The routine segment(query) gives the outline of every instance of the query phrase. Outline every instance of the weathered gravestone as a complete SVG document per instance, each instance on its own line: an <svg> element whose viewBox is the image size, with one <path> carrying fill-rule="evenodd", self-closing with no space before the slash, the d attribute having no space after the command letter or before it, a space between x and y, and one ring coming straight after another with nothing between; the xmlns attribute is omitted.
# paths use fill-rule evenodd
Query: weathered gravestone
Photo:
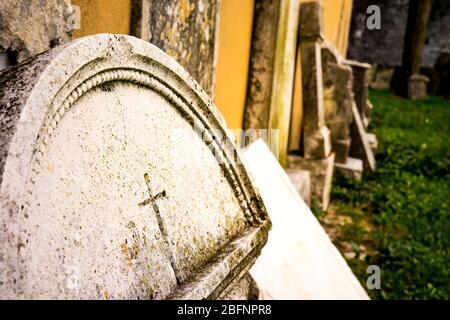
<svg viewBox="0 0 450 320"><path fill-rule="evenodd" d="M408 98L412 100L426 100L427 98L427 85L429 81L429 78L424 75L418 74L414 74L410 76L408 83Z"/></svg>
<svg viewBox="0 0 450 320"><path fill-rule="evenodd" d="M210 97L214 97L215 91L215 71L218 53L219 12L220 0L192 0L188 1L170 0L159 1L149 0L131 0L132 5L131 34L155 45L177 60L202 87Z"/></svg>
<svg viewBox="0 0 450 320"><path fill-rule="evenodd" d="M48 51L0 74L0 298L114 298L178 299L226 298L230 291L236 296L235 284L241 288L248 277L247 272L265 243L270 225L264 206L252 184L234 146L227 148L211 138L210 130L220 131L226 137L223 120L210 99L198 85L177 63L151 44L133 37L102 34L84 38Z"/></svg>
<svg viewBox="0 0 450 320"><path fill-rule="evenodd" d="M260 290L260 299L368 299L367 294L352 272L342 256L333 244L314 215L301 198L284 171L263 141L258 139L244 151L244 157L260 191L273 225L267 244L263 249L261 255L249 272L257 283Z"/></svg>
<svg viewBox="0 0 450 320"><path fill-rule="evenodd" d="M351 68L343 62L345 61L331 42L324 41L321 46L321 50L324 88L323 93L324 100L325 122L331 133L332 148L335 153L335 161L334 168L338 175L342 175L348 178L361 179L363 170L363 160L349 157L349 153L351 144L351 126L353 119L352 105L354 104L354 97L353 86L354 80Z"/></svg>
<svg viewBox="0 0 450 320"><path fill-rule="evenodd" d="M371 65L352 60L346 60L345 63L352 68L354 78L353 83L353 91L355 98L355 103L360 116L363 127L367 132L371 118L372 105L368 98L369 79L370 75ZM365 137L355 137L357 144L352 147L354 153L364 156L366 169L369 166L371 171L375 167L369 164L372 157L366 152L361 152L365 145L363 140L367 140L372 152L370 153L374 154L377 148L377 139L375 134L366 132ZM359 135L365 133L353 125L352 130L353 134Z"/></svg>
<svg viewBox="0 0 450 320"><path fill-rule="evenodd" d="M364 170L368 170L374 172L376 168L376 160L374 154L374 147L373 136L372 139L372 145L368 135L364 127L364 125L357 107L355 102L352 106L353 121L351 125L351 134L352 138L351 145L349 153L350 156L362 160L363 164Z"/></svg>
<svg viewBox="0 0 450 320"><path fill-rule="evenodd" d="M368 78L371 65L366 63L362 63L354 60L346 60L345 63L352 68L353 74L353 87L354 99L362 120L365 128L367 129L370 121L371 113L371 105L368 99L368 92L369 82Z"/></svg>
<svg viewBox="0 0 450 320"><path fill-rule="evenodd" d="M310 170L311 182L311 196L313 205L326 210L329 204L335 154L331 152L331 140L330 131L325 122L325 114L323 100L323 84L321 50L320 45L323 40L322 5L318 2L308 2L300 4L298 37L299 43L298 49L301 57L301 70L303 107L302 122L293 125L301 125L301 141L299 141L302 151L299 155L288 155L287 168L294 170Z"/></svg>
<svg viewBox="0 0 450 320"><path fill-rule="evenodd" d="M346 163L348 156L351 142L350 131L350 125L353 119L352 112L352 105L354 98L352 90L353 78L351 68L343 64L340 56L336 48L330 42L326 41L321 46L321 51L324 89L323 91L325 120L326 126L330 129L331 135L332 149L336 154L335 163Z"/></svg>

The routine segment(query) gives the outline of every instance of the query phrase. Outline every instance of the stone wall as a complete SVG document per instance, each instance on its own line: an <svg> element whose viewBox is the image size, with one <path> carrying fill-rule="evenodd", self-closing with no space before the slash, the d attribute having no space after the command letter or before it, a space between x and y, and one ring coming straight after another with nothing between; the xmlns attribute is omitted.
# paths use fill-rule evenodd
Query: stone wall
<svg viewBox="0 0 450 320"><path fill-rule="evenodd" d="M450 2L447 0L434 0L428 28L427 38L423 54L424 66L427 67L434 67L439 57L444 53L450 53Z"/></svg>
<svg viewBox="0 0 450 320"><path fill-rule="evenodd" d="M350 35L350 43L348 51L348 58L356 60L386 66L397 66L401 64L405 31L406 27L409 0L360 0L354 2ZM425 46L423 52L422 65L429 68L434 66L438 58L441 53L450 51L450 4L448 0L434 0ZM381 10L381 30L370 30L366 28L366 20L367 16L366 12L368 5L378 5ZM389 52L388 56L385 52Z"/></svg>
<svg viewBox="0 0 450 320"><path fill-rule="evenodd" d="M70 0L50 0L30 1L2 0L0 3L0 57L0 68L11 65L47 50L55 46L70 40L70 33L68 27L68 18L70 14L69 8Z"/></svg>

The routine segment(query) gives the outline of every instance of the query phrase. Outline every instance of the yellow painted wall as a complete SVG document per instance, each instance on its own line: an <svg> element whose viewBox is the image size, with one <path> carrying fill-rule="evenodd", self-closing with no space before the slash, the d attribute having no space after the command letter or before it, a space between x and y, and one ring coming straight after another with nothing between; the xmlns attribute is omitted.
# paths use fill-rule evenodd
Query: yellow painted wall
<svg viewBox="0 0 450 320"><path fill-rule="evenodd" d="M243 119L247 88L248 73L253 19L254 0L222 0L220 4L220 13L219 40L216 80L215 103L227 122L228 129L241 129L243 124Z"/></svg>
<svg viewBox="0 0 450 320"><path fill-rule="evenodd" d="M302 80L301 63L301 57L300 52L298 49L296 55L295 73L293 93L291 118L289 130L289 135L288 152L298 151L300 146L301 131L303 112ZM311 2L315 0L300 0L300 4L301 3Z"/></svg>
<svg viewBox="0 0 450 320"><path fill-rule="evenodd" d="M324 35L327 40L335 44L336 47L343 57L346 57L346 53L348 44L348 37L350 28L353 0L321 0L323 7L323 19Z"/></svg>
<svg viewBox="0 0 450 320"><path fill-rule="evenodd" d="M301 59L300 50L297 50L294 85L292 104L292 109L290 126L289 137L289 146L288 151L298 151L300 147L301 131L303 112L302 80L301 63Z"/></svg>
<svg viewBox="0 0 450 320"><path fill-rule="evenodd" d="M129 34L130 30L131 0L71 0L72 4L80 7L81 11L81 29L74 31L73 38L77 38L83 36L101 33Z"/></svg>

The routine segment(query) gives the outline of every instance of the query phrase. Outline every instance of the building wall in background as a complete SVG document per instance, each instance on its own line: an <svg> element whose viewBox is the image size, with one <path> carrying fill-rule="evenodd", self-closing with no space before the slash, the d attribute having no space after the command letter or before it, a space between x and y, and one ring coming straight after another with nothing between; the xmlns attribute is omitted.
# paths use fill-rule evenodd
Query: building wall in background
<svg viewBox="0 0 450 320"><path fill-rule="evenodd" d="M407 16L409 0L359 0L355 1L352 19L350 37L350 44L348 53L349 58L383 66L394 67L401 64L405 31L406 31ZM422 55L422 65L428 68L432 68L436 62L441 53L450 52L450 0L434 0L429 24L427 37ZM370 30L366 28L367 7L372 4L380 6L381 12L381 30Z"/></svg>
<svg viewBox="0 0 450 320"><path fill-rule="evenodd" d="M243 120L246 97L252 32L254 4L254 0L222 0L220 5L218 58L216 72L216 85L215 102L227 122L227 126L232 129L241 129L243 124Z"/></svg>
<svg viewBox="0 0 450 320"><path fill-rule="evenodd" d="M343 57L346 57L348 43L348 39L352 14L353 0L321 0L323 7L323 16L324 38L333 43Z"/></svg>
<svg viewBox="0 0 450 320"><path fill-rule="evenodd" d="M72 4L80 7L81 11L81 29L75 30L73 34L73 38L77 38L83 36L101 33L129 34L130 30L131 0L122 0L118 1L104 0L71 0Z"/></svg>

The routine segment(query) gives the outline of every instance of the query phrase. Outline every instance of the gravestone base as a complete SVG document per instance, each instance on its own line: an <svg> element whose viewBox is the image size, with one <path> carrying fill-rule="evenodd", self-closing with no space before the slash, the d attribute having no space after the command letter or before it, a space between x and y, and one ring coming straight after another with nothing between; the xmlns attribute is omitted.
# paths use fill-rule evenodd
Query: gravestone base
<svg viewBox="0 0 450 320"><path fill-rule="evenodd" d="M336 156L335 157L335 162L338 163L345 164L348 158L349 153L351 144L351 139L343 139L335 141L334 140L333 148Z"/></svg>
<svg viewBox="0 0 450 320"><path fill-rule="evenodd" d="M378 141L376 135L373 133L367 133L367 135L366 135L370 146L373 152L374 153L375 153L378 147Z"/></svg>
<svg viewBox="0 0 450 320"><path fill-rule="evenodd" d="M414 74L409 78L408 87L408 97L409 99L418 101L421 100L426 100L427 98L427 85L429 81L428 77L418 74Z"/></svg>
<svg viewBox="0 0 450 320"><path fill-rule="evenodd" d="M325 211L329 204L333 173L333 169L335 160L335 154L331 152L331 155L325 158L319 159L307 159L303 157L292 155L288 156L288 169L307 170L310 172L311 188L311 197L312 205L316 206Z"/></svg>
<svg viewBox="0 0 450 320"><path fill-rule="evenodd" d="M346 162L347 163L337 163L337 161L334 165L334 168L337 174L338 175L348 179L360 180L362 178L363 168L363 161L360 159L353 158L349 157Z"/></svg>
<svg viewBox="0 0 450 320"><path fill-rule="evenodd" d="M322 126L321 128L315 131L310 130L309 134L305 128L304 147L305 158L312 159L323 158L330 154L332 149L331 142L330 130L326 126ZM305 126L307 125L305 122Z"/></svg>
<svg viewBox="0 0 450 320"><path fill-rule="evenodd" d="M311 206L311 183L310 172L306 170L296 169L285 169L286 172L291 182L301 197L305 202L309 206Z"/></svg>

